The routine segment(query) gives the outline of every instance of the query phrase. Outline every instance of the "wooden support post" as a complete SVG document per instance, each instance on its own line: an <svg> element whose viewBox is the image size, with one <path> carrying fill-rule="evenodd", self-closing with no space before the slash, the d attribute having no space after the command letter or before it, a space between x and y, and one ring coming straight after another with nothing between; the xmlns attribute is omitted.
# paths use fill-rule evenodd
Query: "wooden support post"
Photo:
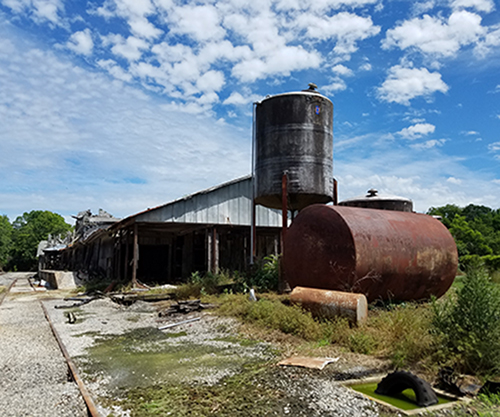
<svg viewBox="0 0 500 417"><path fill-rule="evenodd" d="M216 227L213 227L212 234L212 271L214 274L218 273L219 255L219 250L217 230Z"/></svg>
<svg viewBox="0 0 500 417"><path fill-rule="evenodd" d="M207 263L206 261L207 268L207 272L213 272L212 269L212 263L213 265L212 256L212 234L210 233L210 229L206 229L206 243Z"/></svg>
<svg viewBox="0 0 500 417"><path fill-rule="evenodd" d="M136 223L134 223L134 227L133 246L133 256L132 277L132 285L133 287L137 287L137 275L139 251L138 242L138 228Z"/></svg>

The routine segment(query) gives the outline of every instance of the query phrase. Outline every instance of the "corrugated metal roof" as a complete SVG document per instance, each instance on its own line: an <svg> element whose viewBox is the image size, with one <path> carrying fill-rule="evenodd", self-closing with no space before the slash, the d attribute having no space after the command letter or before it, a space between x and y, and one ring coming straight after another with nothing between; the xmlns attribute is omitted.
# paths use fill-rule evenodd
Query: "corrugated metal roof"
<svg viewBox="0 0 500 417"><path fill-rule="evenodd" d="M126 218L112 226L111 229L115 229L134 221L138 223L164 223L169 222L182 223L215 224L250 226L251 218L252 176L246 176L184 197ZM257 205L256 218L257 227L281 227L281 211Z"/></svg>

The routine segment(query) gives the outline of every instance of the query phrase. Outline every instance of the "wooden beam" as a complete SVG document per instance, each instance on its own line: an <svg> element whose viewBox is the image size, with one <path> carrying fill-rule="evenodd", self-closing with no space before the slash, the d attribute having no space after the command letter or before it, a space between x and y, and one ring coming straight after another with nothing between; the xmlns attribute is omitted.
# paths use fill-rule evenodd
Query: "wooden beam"
<svg viewBox="0 0 500 417"><path fill-rule="evenodd" d="M137 275L139 251L138 242L138 227L136 223L135 222L133 230L134 234L133 239L133 255L132 276L132 285L133 287L137 287Z"/></svg>

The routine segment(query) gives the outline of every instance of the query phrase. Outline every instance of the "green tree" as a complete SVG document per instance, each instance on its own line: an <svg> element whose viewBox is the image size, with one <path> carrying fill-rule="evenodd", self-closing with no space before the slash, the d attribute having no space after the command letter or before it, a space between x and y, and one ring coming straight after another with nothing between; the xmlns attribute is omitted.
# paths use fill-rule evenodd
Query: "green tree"
<svg viewBox="0 0 500 417"><path fill-rule="evenodd" d="M449 229L455 240L459 256L468 255L481 255L479 256L489 255L493 253L492 249L487 244L485 237L478 231L473 229L466 220L464 216L456 215L452 221Z"/></svg>
<svg viewBox="0 0 500 417"><path fill-rule="evenodd" d="M33 210L20 216L13 222L13 226L11 260L9 266L18 270L32 270L36 268L36 254L38 245L42 240L46 240L49 234L55 235L65 233L71 230L72 226L66 223L63 217L58 214L47 211Z"/></svg>
<svg viewBox="0 0 500 417"><path fill-rule="evenodd" d="M9 258L9 253L11 249L12 241L12 226L7 216L3 215L0 218L0 272L7 263Z"/></svg>
<svg viewBox="0 0 500 417"><path fill-rule="evenodd" d="M444 225L448 228L450 227L453 220L457 215L463 215L463 209L455 205L451 204L446 205L441 207L431 207L426 214L436 216L440 216Z"/></svg>

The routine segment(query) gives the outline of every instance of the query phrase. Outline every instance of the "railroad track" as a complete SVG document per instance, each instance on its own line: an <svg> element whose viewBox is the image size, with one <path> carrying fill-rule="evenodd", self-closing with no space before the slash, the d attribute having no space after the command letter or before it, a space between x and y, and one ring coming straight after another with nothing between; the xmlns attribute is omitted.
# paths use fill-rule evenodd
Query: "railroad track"
<svg viewBox="0 0 500 417"><path fill-rule="evenodd" d="M39 303L45 317L50 327L52 335L55 339L67 365L73 381L77 387L74 392L79 392L86 406L88 416L93 417L99 417L101 416L92 398L83 381L79 376L78 371L69 354L63 342L50 318L50 316L42 300L37 300L33 299L32 303L21 303L31 305L29 314L34 315L25 320L39 322L43 319L39 309L34 306ZM0 362L0 368L4 367L13 369L17 373L24 371L25 367L24 363L32 361L22 352L29 351L33 351L38 352L40 349L36 344L39 340L33 335L33 344L30 344L29 335L27 339L15 340L15 342L23 346L19 346L19 354L17 355L10 351L10 359L7 358L5 363ZM0 307L9 293L14 292L13 288L17 285L16 293L20 294L25 292L27 296L33 297L32 292L36 292L27 276L20 274L12 280L5 291L0 295ZM38 375L33 375L30 383L24 383L30 387L23 386L21 389L34 389L37 387L43 390L44 386L39 387L37 384ZM10 329L15 328L17 323L12 323L12 316L9 316L7 312L3 312L6 315L1 322ZM19 297L7 299L7 302L13 302L8 309L1 308L5 311L11 311L16 309L16 298L19 302ZM45 356L50 361L55 361L57 348L53 343L49 343L53 348L52 354L46 353L49 357ZM21 334L30 333L25 331L19 326L17 333ZM50 410L48 410L39 410L44 416ZM20 360L20 365L12 364L14 360ZM80 402L82 411L84 410L83 404L78 399L76 403ZM3 331L0 337L8 337ZM12 399L11 403L12 407L17 400ZM45 339L52 337L47 332ZM0 409L4 405L0 399ZM22 406L29 407L26 401ZM37 358L40 362L44 362L43 356L42 359ZM27 369L28 375L31 375L31 371ZM16 313L18 315L22 317L23 313ZM36 326L38 331L42 326ZM20 390L12 388L17 393ZM27 283L20 282L25 279ZM25 381L30 378L27 375ZM9 345L8 339L5 343ZM63 416L68 414L63 412ZM32 415L41 415L35 413ZM6 415L10 415L7 411Z"/></svg>

